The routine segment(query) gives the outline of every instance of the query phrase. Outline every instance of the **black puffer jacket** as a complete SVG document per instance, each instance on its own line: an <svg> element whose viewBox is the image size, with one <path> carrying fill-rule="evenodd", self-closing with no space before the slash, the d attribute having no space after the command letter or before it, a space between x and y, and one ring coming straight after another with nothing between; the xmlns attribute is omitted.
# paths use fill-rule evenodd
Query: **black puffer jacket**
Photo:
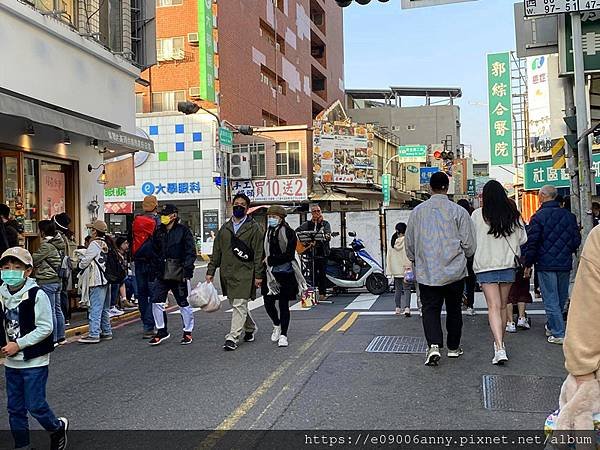
<svg viewBox="0 0 600 450"><path fill-rule="evenodd" d="M154 267L159 279L163 278L165 270L165 264L167 259L175 259L181 262L184 270L184 278L192 280L194 272L194 266L197 256L194 238L190 230L187 226L177 223L171 230L167 230L166 226L162 225L156 230L153 239L154 251L157 256L154 261Z"/></svg>

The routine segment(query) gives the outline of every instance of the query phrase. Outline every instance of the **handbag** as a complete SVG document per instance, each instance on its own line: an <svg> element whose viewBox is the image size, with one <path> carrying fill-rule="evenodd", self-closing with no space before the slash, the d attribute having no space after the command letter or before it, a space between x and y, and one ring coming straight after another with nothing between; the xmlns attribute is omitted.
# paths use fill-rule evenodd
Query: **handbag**
<svg viewBox="0 0 600 450"><path fill-rule="evenodd" d="M506 241L510 249L514 256L514 263L517 270L524 270L524 267L519 256L517 254L513 249L508 240L506 236L504 238Z"/></svg>
<svg viewBox="0 0 600 450"><path fill-rule="evenodd" d="M273 266L272 271L273 274L288 274L293 272L293 267L291 262L287 262L276 266Z"/></svg>
<svg viewBox="0 0 600 450"><path fill-rule="evenodd" d="M182 282L184 277L183 265L181 263L178 259L166 259L165 264L165 268L163 278L166 281L171 281Z"/></svg>

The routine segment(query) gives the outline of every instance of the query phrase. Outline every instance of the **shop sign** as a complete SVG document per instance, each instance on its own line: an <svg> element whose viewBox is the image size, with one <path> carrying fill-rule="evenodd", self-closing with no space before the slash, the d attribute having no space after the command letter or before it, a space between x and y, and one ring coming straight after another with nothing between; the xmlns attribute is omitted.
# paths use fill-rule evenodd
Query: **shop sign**
<svg viewBox="0 0 600 450"><path fill-rule="evenodd" d="M286 179L264 180L258 180L236 181L231 184L233 194L242 193L246 194L253 202L261 203L266 202L300 202L308 200L307 181L304 177L300 179Z"/></svg>
<svg viewBox="0 0 600 450"><path fill-rule="evenodd" d="M213 31L213 17L212 0L200 0L198 3L198 33L199 41L198 45L199 49L200 69L200 95L203 100L211 102L215 102L216 97L215 86L215 67L214 63L215 53Z"/></svg>
<svg viewBox="0 0 600 450"><path fill-rule="evenodd" d="M107 182L105 188L111 188L129 186L135 185L135 181L134 158L130 156L129 157L113 162L105 163L105 167Z"/></svg>
<svg viewBox="0 0 600 450"><path fill-rule="evenodd" d="M420 168L420 183L422 187L425 186L429 186L430 181L431 177L434 173L438 172L441 170L437 167L422 167L424 168Z"/></svg>
<svg viewBox="0 0 600 450"><path fill-rule="evenodd" d="M133 214L133 202L105 202L104 205L104 214Z"/></svg>
<svg viewBox="0 0 600 450"><path fill-rule="evenodd" d="M476 180L474 179L468 179L467 182L467 189L469 197L475 197L477 193L477 189Z"/></svg>
<svg viewBox="0 0 600 450"><path fill-rule="evenodd" d="M536 190L541 188L546 185L551 185L557 187L570 187L570 177L567 169L554 169L552 166L552 160L546 160L526 163L524 169L525 175L524 190ZM596 184L600 184L600 154L594 154L593 159L592 168L596 174Z"/></svg>
<svg viewBox="0 0 600 450"><path fill-rule="evenodd" d="M385 207L389 207L391 200L391 175L389 174L383 174L382 177L382 186L383 202L383 206Z"/></svg>
<svg viewBox="0 0 600 450"><path fill-rule="evenodd" d="M154 150L153 141L139 136L132 135L128 133L122 132L115 130L111 130L107 132L108 138L108 144L114 144L121 145L128 148L133 149L139 150L152 153Z"/></svg>
<svg viewBox="0 0 600 450"><path fill-rule="evenodd" d="M104 193L105 197L123 197L127 196L127 188L123 187L119 187L117 188L111 188L105 189Z"/></svg>
<svg viewBox="0 0 600 450"><path fill-rule="evenodd" d="M406 181L406 185L405 189L407 192L420 190L420 168L416 165L408 164L406 166L405 177Z"/></svg>
<svg viewBox="0 0 600 450"><path fill-rule="evenodd" d="M149 195L154 195L158 197L163 196L170 196L182 194L187 194L200 193L201 189L201 185L199 181L195 182L169 182L156 184L151 182L146 182L140 187L144 196Z"/></svg>
<svg viewBox="0 0 600 450"><path fill-rule="evenodd" d="M511 67L509 51L504 53L489 54L487 58L489 113L489 122L491 165L513 165L513 137L512 114Z"/></svg>

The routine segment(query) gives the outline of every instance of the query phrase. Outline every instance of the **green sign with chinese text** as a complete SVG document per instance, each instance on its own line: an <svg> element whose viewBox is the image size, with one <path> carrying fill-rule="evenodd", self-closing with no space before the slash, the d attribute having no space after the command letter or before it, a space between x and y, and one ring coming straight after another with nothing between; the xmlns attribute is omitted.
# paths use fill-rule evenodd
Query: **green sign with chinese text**
<svg viewBox="0 0 600 450"><path fill-rule="evenodd" d="M383 202L383 206L387 207L388 206L390 205L391 199L391 192L390 188L391 180L391 175L389 174L383 174L382 177L382 184Z"/></svg>
<svg viewBox="0 0 600 450"><path fill-rule="evenodd" d="M216 98L215 89L214 41L213 34L213 17L212 0L198 0L198 48L200 76L200 95L202 99L206 101L215 102Z"/></svg>
<svg viewBox="0 0 600 450"><path fill-rule="evenodd" d="M490 150L491 154L491 165L513 165L513 137L512 114L511 75L510 53L504 51L503 53L489 54L487 59L489 113Z"/></svg>
<svg viewBox="0 0 600 450"><path fill-rule="evenodd" d="M524 190L537 190L546 185L551 185L557 187L570 187L570 178L567 169L554 169L552 166L552 160L544 160L527 163L525 163L524 168L525 177L524 186ZM595 171L596 175L596 184L600 184L600 154L593 154L593 160L592 167Z"/></svg>
<svg viewBox="0 0 600 450"><path fill-rule="evenodd" d="M427 162L427 152L428 148L427 145L400 145L397 150L398 160L406 162Z"/></svg>

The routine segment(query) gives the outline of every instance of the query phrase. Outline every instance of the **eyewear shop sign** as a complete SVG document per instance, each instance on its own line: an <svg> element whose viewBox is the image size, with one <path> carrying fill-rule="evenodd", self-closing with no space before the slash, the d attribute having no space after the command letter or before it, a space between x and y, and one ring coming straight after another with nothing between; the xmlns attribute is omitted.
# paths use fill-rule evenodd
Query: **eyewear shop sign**
<svg viewBox="0 0 600 450"><path fill-rule="evenodd" d="M570 187L570 177L566 169L554 169L552 166L552 160L525 163L525 190L535 190L539 189L545 185L552 185L556 187ZM593 165L596 175L596 184L600 184L600 154L593 154Z"/></svg>
<svg viewBox="0 0 600 450"><path fill-rule="evenodd" d="M300 202L308 200L307 191L307 179L276 179L272 180L236 181L232 183L232 190L234 194L240 193L244 193L254 202L260 203L267 202Z"/></svg>
<svg viewBox="0 0 600 450"><path fill-rule="evenodd" d="M154 195L163 200L170 199L174 200L183 199L193 199L197 198L201 191L201 183L198 181L172 181L168 182L146 182L142 184L141 189L138 187L124 187L105 189L105 197L114 199L117 201L125 197L129 200L141 199L147 195Z"/></svg>

